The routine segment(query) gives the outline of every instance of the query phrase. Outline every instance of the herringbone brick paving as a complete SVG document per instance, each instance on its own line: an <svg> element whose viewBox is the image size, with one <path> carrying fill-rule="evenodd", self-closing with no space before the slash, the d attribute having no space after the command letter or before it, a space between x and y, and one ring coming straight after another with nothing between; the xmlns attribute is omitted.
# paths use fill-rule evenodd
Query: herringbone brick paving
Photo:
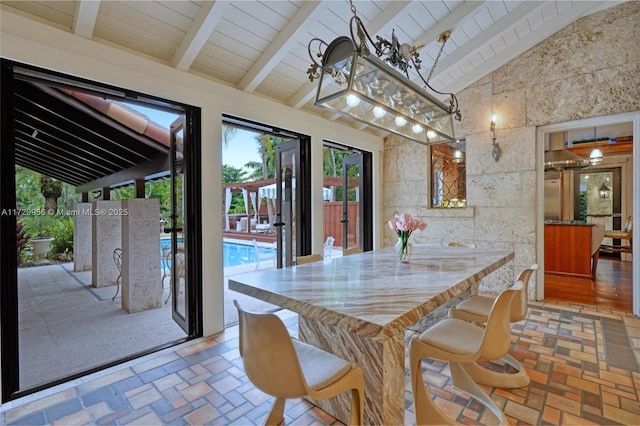
<svg viewBox="0 0 640 426"><path fill-rule="evenodd" d="M532 381L527 387L516 389L484 388L506 413L511 424L640 425L640 320L629 314L584 305L531 302L527 319L512 326L512 353L527 369ZM8 425L44 424L149 425L171 424L210 425L240 425L263 424L273 400L252 386L244 374L238 347L237 325L215 336L188 343L113 369L98 377L89 377L79 384L41 397L33 396L2 410L2 423ZM480 424L492 420L482 405L452 387L447 363L436 360L424 360L423 377L430 391L443 410L463 424ZM307 425L340 423L329 415L304 400L296 399L287 401L285 424ZM405 422L410 425L415 421L408 369L405 385ZM294 314L285 320L292 334L296 334L297 318ZM407 344L417 333L407 331Z"/></svg>

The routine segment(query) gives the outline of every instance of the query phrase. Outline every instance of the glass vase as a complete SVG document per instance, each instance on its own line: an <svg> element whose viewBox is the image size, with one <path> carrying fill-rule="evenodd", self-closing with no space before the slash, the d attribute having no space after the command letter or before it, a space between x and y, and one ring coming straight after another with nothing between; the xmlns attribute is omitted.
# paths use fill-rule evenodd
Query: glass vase
<svg viewBox="0 0 640 426"><path fill-rule="evenodd" d="M400 262L405 263L409 263L411 256L412 248L412 244L406 240L399 238L395 246L395 250Z"/></svg>

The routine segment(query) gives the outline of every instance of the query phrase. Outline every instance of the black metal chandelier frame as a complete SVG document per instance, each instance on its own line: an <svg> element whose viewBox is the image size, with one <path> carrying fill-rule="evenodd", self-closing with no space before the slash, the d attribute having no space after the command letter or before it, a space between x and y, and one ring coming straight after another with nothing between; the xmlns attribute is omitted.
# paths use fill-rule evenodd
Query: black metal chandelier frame
<svg viewBox="0 0 640 426"><path fill-rule="evenodd" d="M426 80L419 71L422 67L418 50L424 46L413 46L399 42L393 30L391 41L379 36L373 41L350 0L352 15L350 22L350 37L341 36L328 43L319 38L314 38L309 42L308 51L312 63L307 72L310 82L320 78L315 105L373 126L425 143L421 133L425 130L427 144L455 141L452 118L461 121L461 114L456 96L452 93L444 93L433 88L429 83L446 42L450 36L450 31L443 32L438 38L441 47ZM427 88L436 94L448 96L449 100L448 106L426 91ZM410 73L412 68L425 86L420 87L411 80ZM369 46L373 47L374 57Z"/></svg>

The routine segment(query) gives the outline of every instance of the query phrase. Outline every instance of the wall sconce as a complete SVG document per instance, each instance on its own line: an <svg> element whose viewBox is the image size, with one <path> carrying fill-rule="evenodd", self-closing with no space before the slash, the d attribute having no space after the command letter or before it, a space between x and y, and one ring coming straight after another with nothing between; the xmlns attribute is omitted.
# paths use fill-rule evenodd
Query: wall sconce
<svg viewBox="0 0 640 426"><path fill-rule="evenodd" d="M494 114L491 119L490 127L491 137L493 143L492 156L496 163L499 159L501 154L501 151L499 146L496 142L496 117Z"/></svg>
<svg viewBox="0 0 640 426"><path fill-rule="evenodd" d="M464 152L460 149L460 144L461 140L456 140L456 148L453 153L452 157L452 161L457 164L460 164L465 162L465 156ZM462 142L466 142L463 139Z"/></svg>
<svg viewBox="0 0 640 426"><path fill-rule="evenodd" d="M599 195L601 199L605 199L609 198L610 194L610 189L603 183L601 187L599 189Z"/></svg>

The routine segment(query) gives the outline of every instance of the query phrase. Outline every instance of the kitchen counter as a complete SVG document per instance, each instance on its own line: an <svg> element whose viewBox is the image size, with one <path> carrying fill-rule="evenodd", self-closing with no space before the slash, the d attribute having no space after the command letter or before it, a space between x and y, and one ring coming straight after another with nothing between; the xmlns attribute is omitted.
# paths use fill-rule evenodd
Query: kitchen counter
<svg viewBox="0 0 640 426"><path fill-rule="evenodd" d="M570 220L545 220L545 225L561 225L582 226L593 226L593 224L591 223L585 223L580 221Z"/></svg>
<svg viewBox="0 0 640 426"><path fill-rule="evenodd" d="M544 252L545 274L568 276L578 278L592 279L592 248L594 244L592 240L594 224L578 222L564 221L545 221L544 238ZM597 242L598 247L601 242Z"/></svg>

